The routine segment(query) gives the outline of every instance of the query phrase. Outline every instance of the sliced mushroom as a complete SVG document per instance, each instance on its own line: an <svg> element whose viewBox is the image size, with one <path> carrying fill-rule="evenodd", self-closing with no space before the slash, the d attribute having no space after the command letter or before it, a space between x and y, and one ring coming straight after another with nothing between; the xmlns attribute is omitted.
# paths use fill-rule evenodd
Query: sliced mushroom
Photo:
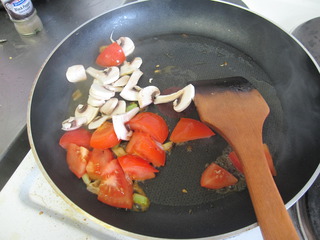
<svg viewBox="0 0 320 240"><path fill-rule="evenodd" d="M130 76L126 75L119 78L119 79L112 84L112 86L117 87L124 87L128 82L130 78Z"/></svg>
<svg viewBox="0 0 320 240"><path fill-rule="evenodd" d="M120 96L124 99L128 101L138 101L138 91L137 91L133 89L129 89L125 91L123 89L122 92L121 91Z"/></svg>
<svg viewBox="0 0 320 240"><path fill-rule="evenodd" d="M104 70L103 71L99 70L96 69L92 67L88 67L86 70L86 72L94 78L100 81L102 85L105 85L110 84L116 81L120 76L120 72L118 67L111 67Z"/></svg>
<svg viewBox="0 0 320 240"><path fill-rule="evenodd" d="M97 79L93 79L92 85L94 83L99 85L102 86L104 85Z"/></svg>
<svg viewBox="0 0 320 240"><path fill-rule="evenodd" d="M187 108L190 104L194 98L195 94L195 89L193 85L191 84L188 85L182 89L183 93L180 97L173 102L173 107L176 112L181 112Z"/></svg>
<svg viewBox="0 0 320 240"><path fill-rule="evenodd" d="M76 109L75 112L75 116L76 118L81 117L85 117L86 119L86 123L84 124L88 124L98 115L99 111L99 108L95 107L92 106L88 104L84 105L83 104L79 104Z"/></svg>
<svg viewBox="0 0 320 240"><path fill-rule="evenodd" d="M104 122L112 118L111 116L103 115L102 116L98 116L91 121L88 126L88 129L96 129L101 126Z"/></svg>
<svg viewBox="0 0 320 240"><path fill-rule="evenodd" d="M73 65L68 68L66 72L66 76L68 81L73 83L87 80L86 70L85 69L83 65Z"/></svg>
<svg viewBox="0 0 320 240"><path fill-rule="evenodd" d="M129 55L134 51L135 47L134 42L128 37L120 37L116 42L121 46L126 57L127 56Z"/></svg>
<svg viewBox="0 0 320 240"><path fill-rule="evenodd" d="M137 101L138 99L138 91L133 88L137 85L137 84L140 78L143 74L139 69L138 69L134 71L130 77L129 81L128 82L121 92L120 95L120 96L126 100L131 101Z"/></svg>
<svg viewBox="0 0 320 240"><path fill-rule="evenodd" d="M138 94L138 101L140 108L143 108L153 103L155 96L156 96L160 95L160 91L157 87L153 86L148 86L146 87L141 89Z"/></svg>
<svg viewBox="0 0 320 240"><path fill-rule="evenodd" d="M100 112L105 115L111 115L111 114L114 110L118 104L118 99L116 98L112 98L110 99L106 102L103 105L100 109Z"/></svg>
<svg viewBox="0 0 320 240"><path fill-rule="evenodd" d="M132 74L133 72L141 67L142 63L142 58L138 57L135 58L131 61L133 62L127 62L126 60L120 68L120 76Z"/></svg>
<svg viewBox="0 0 320 240"><path fill-rule="evenodd" d="M109 100L111 98L115 96L115 92L113 91L111 91L96 83L93 83L90 88L89 90L89 94L93 97L97 99L105 100Z"/></svg>
<svg viewBox="0 0 320 240"><path fill-rule="evenodd" d="M136 85L135 87L134 85L134 90L139 91L143 89L139 86L137 85Z"/></svg>
<svg viewBox="0 0 320 240"><path fill-rule="evenodd" d="M126 84L125 88L130 89L131 89L136 86L140 78L143 74L143 72L139 69L138 69L134 71L130 77L127 84Z"/></svg>
<svg viewBox="0 0 320 240"><path fill-rule="evenodd" d="M87 118L85 117L71 117L62 122L62 130L67 131L69 131L77 129L86 124Z"/></svg>
<svg viewBox="0 0 320 240"><path fill-rule="evenodd" d="M137 107L125 113L116 115L113 115L112 118L114 130L116 134L118 139L125 140L129 140L132 134L132 131L128 130L126 126L126 123L131 119L138 113L140 109Z"/></svg>
<svg viewBox="0 0 320 240"><path fill-rule="evenodd" d="M160 95L156 96L154 100L154 104L158 104L171 102L175 100L181 96L183 92L182 88L181 90L178 91L171 94L165 95Z"/></svg>
<svg viewBox="0 0 320 240"><path fill-rule="evenodd" d="M90 95L89 96L87 102L88 104L94 107L101 107L105 102L105 100L101 99L97 99Z"/></svg>
<svg viewBox="0 0 320 240"><path fill-rule="evenodd" d="M111 114L112 116L115 115L122 114L126 112L126 102L123 100L119 100L117 105L114 110Z"/></svg>
<svg viewBox="0 0 320 240"><path fill-rule="evenodd" d="M117 92L121 92L123 89L123 87L116 87L112 85L105 85L104 87L108 90L116 93Z"/></svg>

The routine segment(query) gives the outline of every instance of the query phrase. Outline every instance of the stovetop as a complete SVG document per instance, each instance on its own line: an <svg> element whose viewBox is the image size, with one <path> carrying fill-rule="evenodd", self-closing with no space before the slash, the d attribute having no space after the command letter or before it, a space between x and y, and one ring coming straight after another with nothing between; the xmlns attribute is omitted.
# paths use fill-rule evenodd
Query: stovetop
<svg viewBox="0 0 320 240"><path fill-rule="evenodd" d="M24 127L16 139L8 148L0 163L0 209L2 216L11 216L1 218L0 223L3 229L0 234L2 239L48 239L48 231L51 238L68 239L131 239L124 234L119 234L90 220L86 214L78 211L68 205L61 197L57 195L44 178L35 162L28 142L26 130ZM287 32L291 32L306 48L319 64L320 58L320 3L309 0L307 5L304 1L273 0L267 1L257 0L253 1L249 0L239 1L229 1L235 3L240 2L241 6L246 6L270 19ZM320 193L320 177L316 181L307 193L288 211L299 228L301 239L317 239L320 235L320 209L318 201ZM232 239L262 239L260 231L257 227ZM281 14L285 11L290 12L289 14ZM34 226L38 226L36 232Z"/></svg>

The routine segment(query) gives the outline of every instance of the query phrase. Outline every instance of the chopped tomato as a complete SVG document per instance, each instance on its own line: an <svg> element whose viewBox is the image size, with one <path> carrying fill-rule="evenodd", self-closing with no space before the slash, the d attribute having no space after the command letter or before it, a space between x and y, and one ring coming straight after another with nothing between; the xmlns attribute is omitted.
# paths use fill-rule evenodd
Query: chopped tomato
<svg viewBox="0 0 320 240"><path fill-rule="evenodd" d="M161 144L152 139L152 138L149 134L142 132L134 132L126 148L126 152L129 154L137 155L150 162L155 166L157 167L164 166L165 164L166 154L161 145Z"/></svg>
<svg viewBox="0 0 320 240"><path fill-rule="evenodd" d="M124 155L126 156L119 157L118 160L121 166L125 173L126 173L134 180L142 180L151 179L155 177L155 172L160 172L152 166L151 167L150 163L138 156L132 155Z"/></svg>
<svg viewBox="0 0 320 240"><path fill-rule="evenodd" d="M132 130L137 131L141 131L147 133L157 141L161 143L162 143L167 139L168 135L169 132L168 127L165 121L162 117L157 114L150 112L143 112L138 114L127 123Z"/></svg>
<svg viewBox="0 0 320 240"><path fill-rule="evenodd" d="M211 189L218 189L236 184L239 181L233 175L223 168L218 165L214 163L211 163L204 171L202 174L200 183L202 187L208 188Z"/></svg>
<svg viewBox="0 0 320 240"><path fill-rule="evenodd" d="M81 128L74 130L65 132L60 139L59 143L61 147L63 147L65 150L69 144L72 143L86 148L90 148L90 141L92 133L87 130L83 128Z"/></svg>
<svg viewBox="0 0 320 240"><path fill-rule="evenodd" d="M133 190L132 181L124 172L119 164L117 159L113 159L107 164L106 168L106 172L99 186L98 199L100 201L114 207L131 209L133 205Z"/></svg>
<svg viewBox="0 0 320 240"><path fill-rule="evenodd" d="M268 147L267 144L263 144L264 150L264 151L268 164L270 170L272 175L275 176L277 175L276 170L274 166L273 160ZM229 157L231 161L237 170L243 173L243 168L235 152L233 150L231 153L230 151Z"/></svg>
<svg viewBox="0 0 320 240"><path fill-rule="evenodd" d="M170 141L174 142L175 143L179 143L197 139L206 138L208 138L216 134L208 127L208 126L201 122L193 119L187 118L181 118L175 127L170 137Z"/></svg>
<svg viewBox="0 0 320 240"><path fill-rule="evenodd" d="M70 143L67 147L67 155L66 160L70 170L79 178L81 178L86 172L86 166L89 158L90 152L89 150L85 148L72 143Z"/></svg>
<svg viewBox="0 0 320 240"><path fill-rule="evenodd" d="M96 60L96 63L100 66L105 67L118 66L122 64L125 61L126 57L121 46L118 43L114 42L106 47L98 56Z"/></svg>
<svg viewBox="0 0 320 240"><path fill-rule="evenodd" d="M115 146L120 143L120 139L119 141L114 130L113 125L111 122L106 121L105 123L104 123L97 129L93 132L90 143L91 147L99 149L104 149L111 148Z"/></svg>
<svg viewBox="0 0 320 240"><path fill-rule="evenodd" d="M108 149L93 149L93 151L92 151L86 167L86 171L90 178L93 179L101 179L102 175L104 175L106 167L106 166L114 157L112 151Z"/></svg>
<svg viewBox="0 0 320 240"><path fill-rule="evenodd" d="M231 161L234 166L239 172L243 173L243 169L242 165L235 152L233 151L228 154L230 155L228 155Z"/></svg>

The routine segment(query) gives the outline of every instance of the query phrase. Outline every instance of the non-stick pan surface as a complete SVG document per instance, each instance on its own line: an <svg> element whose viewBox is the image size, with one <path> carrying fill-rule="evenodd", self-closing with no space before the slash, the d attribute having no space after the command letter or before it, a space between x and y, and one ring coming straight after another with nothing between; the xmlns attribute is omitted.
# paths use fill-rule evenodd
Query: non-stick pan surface
<svg viewBox="0 0 320 240"><path fill-rule="evenodd" d="M317 67L304 50L293 38L268 21L244 9L223 3L204 0L165 0L161 1L148 1L131 4L107 13L92 20L75 31L58 46L45 64L34 87L29 110L28 128L32 148L35 155L52 185L70 202L94 217L108 224L126 231L149 236L171 238L191 238L221 235L247 227L257 222L247 190L221 193L204 189L199 186L199 179L206 164L210 163L220 156L227 147L227 143L218 135L208 140L198 140L175 148L167 158L167 162L156 178L142 184L152 203L148 212L140 213L116 209L99 202L94 195L87 191L85 185L70 172L65 161L65 151L57 145L61 134L61 122L70 116L76 105L86 101L86 94L78 102L73 102L71 96L77 88L86 93L91 83L73 85L66 80L65 73L68 67L75 64L96 67L94 61L98 53L98 47L105 44L112 32L114 40L121 36L129 36L135 43L136 49L131 57L140 56L144 60L141 70L145 73L138 84L143 87L151 84L158 86L162 90L172 87L183 87L190 81L235 76L243 76L255 85L269 104L271 112L266 121L263 133L265 141L270 147L278 174L275 180L284 201L289 208L309 187L313 178L319 171L320 141L320 79ZM181 116L197 117L195 110L191 108L177 117L161 107L150 107L149 110L158 113L166 119L171 130Z"/></svg>

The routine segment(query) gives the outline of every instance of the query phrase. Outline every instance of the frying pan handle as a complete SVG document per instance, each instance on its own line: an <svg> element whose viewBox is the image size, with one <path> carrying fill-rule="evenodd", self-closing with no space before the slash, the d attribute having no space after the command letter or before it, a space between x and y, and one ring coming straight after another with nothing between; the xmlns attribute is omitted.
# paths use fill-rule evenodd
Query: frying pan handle
<svg viewBox="0 0 320 240"><path fill-rule="evenodd" d="M245 176L250 195L263 237L267 240L283 240L285 239L296 240L300 239L288 213L274 181L265 156L263 148L263 143L258 141L256 137L250 138L246 138L245 143L242 138L235 146L235 150L243 166Z"/></svg>

